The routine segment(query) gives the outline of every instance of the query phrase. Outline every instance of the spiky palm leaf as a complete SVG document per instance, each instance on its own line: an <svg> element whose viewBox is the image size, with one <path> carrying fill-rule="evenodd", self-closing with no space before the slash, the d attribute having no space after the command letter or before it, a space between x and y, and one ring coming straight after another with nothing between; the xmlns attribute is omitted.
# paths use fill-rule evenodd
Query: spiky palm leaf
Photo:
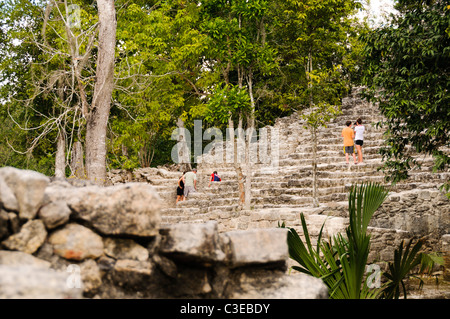
<svg viewBox="0 0 450 319"><path fill-rule="evenodd" d="M408 242L404 248L404 241L402 241L399 247L395 250L393 262L388 263L388 271L382 274L389 280L383 292L385 299L398 299L402 291L405 299L407 298L407 294L404 280L412 269L421 263L421 259L422 257L419 251L423 244L423 240L419 240L411 249L412 240Z"/></svg>
<svg viewBox="0 0 450 319"><path fill-rule="evenodd" d="M288 241L290 257L298 262L300 266L294 266L293 269L321 278L329 288L331 298L344 298L348 299L367 298L376 298L381 290L370 290L363 282L370 245L370 238L367 234L367 227L374 213L387 197L388 191L382 186L375 184L364 184L359 187L352 187L349 196L349 206L350 224L346 231L347 239L339 233L328 241L322 239L323 223L315 250L312 246L304 215L301 213L301 220L306 246L294 229L289 228Z"/></svg>

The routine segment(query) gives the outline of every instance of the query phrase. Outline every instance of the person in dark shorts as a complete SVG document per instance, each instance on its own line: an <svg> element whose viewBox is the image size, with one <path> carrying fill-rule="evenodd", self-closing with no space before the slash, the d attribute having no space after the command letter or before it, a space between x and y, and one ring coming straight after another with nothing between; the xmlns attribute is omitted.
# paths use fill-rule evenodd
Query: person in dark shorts
<svg viewBox="0 0 450 319"><path fill-rule="evenodd" d="M355 135L355 145L358 155L358 161L359 163L363 163L362 147L363 145L363 135L365 128L362 124L362 119L360 118L358 118L356 122L356 126L354 127Z"/></svg>
<svg viewBox="0 0 450 319"><path fill-rule="evenodd" d="M184 201L185 197L184 196L184 176L186 172L183 172L183 174L178 181L177 194L176 204L179 201Z"/></svg>
<svg viewBox="0 0 450 319"><path fill-rule="evenodd" d="M355 152L354 154L354 142L353 140L355 136L354 130L350 127L352 123L351 121L347 121L346 123L346 127L342 130L342 135L344 142L344 150L346 158L346 163L349 164L349 154L352 154L354 161L355 164L357 164Z"/></svg>

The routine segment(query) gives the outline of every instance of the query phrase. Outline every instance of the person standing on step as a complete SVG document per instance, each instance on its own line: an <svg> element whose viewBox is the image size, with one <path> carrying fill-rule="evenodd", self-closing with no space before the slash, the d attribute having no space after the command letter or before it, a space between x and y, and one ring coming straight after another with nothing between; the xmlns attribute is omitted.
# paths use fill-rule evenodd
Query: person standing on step
<svg viewBox="0 0 450 319"><path fill-rule="evenodd" d="M185 200L184 195L184 177L186 173L187 172L183 172L183 174L178 181L177 194L176 205L178 202L179 201L183 201Z"/></svg>
<svg viewBox="0 0 450 319"><path fill-rule="evenodd" d="M353 140L355 136L354 130L351 127L352 122L351 121L347 121L346 123L346 127L342 130L342 134L341 134L344 140L344 150L346 159L346 163L349 164L349 154L352 154L354 161L355 164L357 164L355 152L354 154L354 142Z"/></svg>
<svg viewBox="0 0 450 319"><path fill-rule="evenodd" d="M363 145L363 135L365 128L362 124L362 119L360 118L358 118L356 122L356 125L354 129L355 133L355 146L358 153L358 161L359 163L363 163L362 147Z"/></svg>
<svg viewBox="0 0 450 319"><path fill-rule="evenodd" d="M184 195L185 199L187 199L190 193L198 191L197 190L197 179L196 172L197 174L197 169L193 169L193 170L186 173L184 179Z"/></svg>

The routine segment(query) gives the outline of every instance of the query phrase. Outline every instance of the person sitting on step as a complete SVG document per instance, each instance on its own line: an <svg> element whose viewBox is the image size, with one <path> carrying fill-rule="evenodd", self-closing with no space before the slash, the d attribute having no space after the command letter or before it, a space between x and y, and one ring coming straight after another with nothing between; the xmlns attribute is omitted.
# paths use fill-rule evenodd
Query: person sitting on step
<svg viewBox="0 0 450 319"><path fill-rule="evenodd" d="M214 171L211 175L210 182L208 186L209 187L211 186L211 182L220 182L221 180L220 176L218 175L217 171Z"/></svg>

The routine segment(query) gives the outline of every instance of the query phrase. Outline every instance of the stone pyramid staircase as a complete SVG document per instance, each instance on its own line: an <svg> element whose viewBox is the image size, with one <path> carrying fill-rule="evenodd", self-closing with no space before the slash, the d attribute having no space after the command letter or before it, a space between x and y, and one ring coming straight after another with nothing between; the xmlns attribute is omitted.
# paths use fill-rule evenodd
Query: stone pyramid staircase
<svg viewBox="0 0 450 319"><path fill-rule="evenodd" d="M177 182L182 173L156 168L144 168L134 171L135 179L148 182L156 187L164 203L162 211L162 222L169 224L184 222L194 223L214 220L218 222L220 231L255 228L276 227L281 222L285 222L287 226L300 229L299 213L304 213L311 233L316 235L325 221L325 236L344 230L347 225L348 211L347 195L351 185L366 182L376 182L384 184L390 188L390 195L371 225L375 242L379 242L380 249L374 259L383 257L383 249L392 252L391 246L401 239L417 235L428 235L432 233L434 237L434 250L440 250L440 238L449 232L450 201L437 188L450 178L450 172L431 173L432 158L418 156L422 163L422 168L411 172L411 177L393 187L385 183L384 174L378 170L381 165L381 158L378 151L383 142L383 130L375 126L382 118L377 107L360 99L361 88L357 88L342 102L342 114L318 132L318 193L319 207L312 207L312 153L311 134L304 126L304 122L297 113L285 118L278 119L274 126L280 131L279 161L277 166L256 163L252 167L252 201L250 210L239 210L238 203L239 196L237 176L232 164L215 164L204 160L198 167L199 191L186 200L175 205ZM358 117L362 118L365 128L363 152L364 164L346 164L343 150L341 132L347 120L355 121ZM214 170L218 171L223 181L214 183L208 188L209 176ZM426 229L420 231L416 230L417 223L428 223ZM398 212L392 217L392 211ZM386 241L392 244L386 246Z"/></svg>

